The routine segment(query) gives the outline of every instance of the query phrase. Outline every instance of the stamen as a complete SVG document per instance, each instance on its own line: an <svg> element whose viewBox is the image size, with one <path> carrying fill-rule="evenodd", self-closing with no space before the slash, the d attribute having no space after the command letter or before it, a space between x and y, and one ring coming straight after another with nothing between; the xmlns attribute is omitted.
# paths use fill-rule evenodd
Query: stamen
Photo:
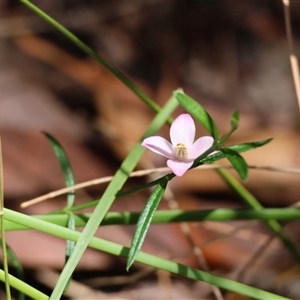
<svg viewBox="0 0 300 300"><path fill-rule="evenodd" d="M188 152L186 146L182 143L178 143L174 148L174 156L179 160L186 160L188 156Z"/></svg>

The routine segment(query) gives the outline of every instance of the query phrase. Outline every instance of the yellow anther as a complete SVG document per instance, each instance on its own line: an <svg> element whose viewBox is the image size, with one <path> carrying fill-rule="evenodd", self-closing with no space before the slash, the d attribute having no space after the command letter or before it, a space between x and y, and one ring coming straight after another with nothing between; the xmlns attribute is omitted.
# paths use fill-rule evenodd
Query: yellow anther
<svg viewBox="0 0 300 300"><path fill-rule="evenodd" d="M188 156L188 152L186 146L182 143L178 143L174 148L174 156L179 160L186 160Z"/></svg>

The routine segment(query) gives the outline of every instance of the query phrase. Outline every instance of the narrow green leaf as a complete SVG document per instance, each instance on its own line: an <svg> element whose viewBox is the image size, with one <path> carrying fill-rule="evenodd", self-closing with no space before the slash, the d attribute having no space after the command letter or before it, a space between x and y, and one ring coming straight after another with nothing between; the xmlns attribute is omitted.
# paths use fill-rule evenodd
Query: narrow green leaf
<svg viewBox="0 0 300 300"><path fill-rule="evenodd" d="M138 220L133 238L128 256L127 265L126 269L129 270L135 259L144 241L147 232L154 214L164 194L168 181L166 178L162 178L161 182L155 188L149 198L146 205L143 210Z"/></svg>
<svg viewBox="0 0 300 300"><path fill-rule="evenodd" d="M239 119L239 111L236 111L232 114L231 119L231 128L229 132L223 137L221 138L220 143L221 144L223 144L232 134L238 127Z"/></svg>
<svg viewBox="0 0 300 300"><path fill-rule="evenodd" d="M255 149L265 145L271 141L273 139L272 138L264 140L255 142L239 144L227 147L222 149L222 150L226 149L230 149L233 150L238 153L247 152L247 151ZM212 163L226 157L224 153L222 151L218 151L218 152L205 157L195 163L194 167L195 167L199 165L208 163Z"/></svg>
<svg viewBox="0 0 300 300"><path fill-rule="evenodd" d="M68 261L74 249L76 244L74 241L70 240L66 240L66 244L65 259L65 263ZM76 223L74 214L71 212L68 213L68 218L67 227L70 229L75 231L76 229ZM66 285L65 290L65 291L68 289L72 279L72 277L70 277L70 278Z"/></svg>
<svg viewBox="0 0 300 300"><path fill-rule="evenodd" d="M59 160L60 166L64 176L66 186L71 186L75 185L75 181L73 171L69 160L65 151L60 143L50 134L46 132L43 132L47 138L50 143L57 158ZM67 207L71 207L73 205L75 197L75 191L72 191L68 193L67 202Z"/></svg>
<svg viewBox="0 0 300 300"><path fill-rule="evenodd" d="M65 252L66 257L66 261L67 261L72 253L75 246L75 242L70 240L67 240L66 253ZM76 223L74 214L71 212L69 212L68 215L68 225L67 227L72 230L75 230L76 228Z"/></svg>
<svg viewBox="0 0 300 300"><path fill-rule="evenodd" d="M44 133L51 145L54 152L56 156L59 161L60 166L64 176L65 183L66 187L75 185L75 180L73 171L70 162L66 153L61 144L50 134L44 131ZM65 262L67 262L71 255L75 247L75 242L70 240L66 240ZM67 203L66 208L70 208L73 206L75 199L75 190L68 192L67 199ZM73 213L69 213L68 228L72 230L76 230L74 217ZM67 289L71 281L71 277L65 286L65 290Z"/></svg>
<svg viewBox="0 0 300 300"><path fill-rule="evenodd" d="M213 136L215 140L218 140L219 138L218 130L216 125L212 118L206 110L196 101L190 97L183 93L179 91L175 91L174 94L181 106L199 122L203 125L208 132Z"/></svg>
<svg viewBox="0 0 300 300"><path fill-rule="evenodd" d="M239 121L239 111L236 111L232 114L231 119L231 132L235 131L238 127Z"/></svg>
<svg viewBox="0 0 300 300"><path fill-rule="evenodd" d="M269 138L269 139L262 140L260 141L247 143L239 144L227 147L235 151L241 153L239 152L244 152L255 149L257 148L265 145L273 140L273 138Z"/></svg>
<svg viewBox="0 0 300 300"><path fill-rule="evenodd" d="M232 165L239 175L241 179L246 180L248 176L248 166L246 162L242 156L236 151L232 149L228 148L223 148L225 149L221 149L221 152L225 154L226 157Z"/></svg>

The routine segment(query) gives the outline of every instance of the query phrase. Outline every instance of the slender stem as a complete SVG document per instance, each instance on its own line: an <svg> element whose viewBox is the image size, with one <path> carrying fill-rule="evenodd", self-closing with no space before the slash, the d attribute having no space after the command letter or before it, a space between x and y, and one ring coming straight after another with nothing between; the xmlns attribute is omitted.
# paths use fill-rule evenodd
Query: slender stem
<svg viewBox="0 0 300 300"><path fill-rule="evenodd" d="M45 294L32 287L24 282L13 276L9 274L8 276L9 278L9 282L11 286L12 287L26 295L30 297L30 299L43 300L49 299L49 297ZM1 281L5 281L6 279L6 275L4 271L0 269L0 279Z"/></svg>
<svg viewBox="0 0 300 300"><path fill-rule="evenodd" d="M6 233L4 223L4 199L3 194L4 196L3 187L3 165L2 154L2 150L1 137L0 140L0 214L1 234L1 243L3 254L3 265L4 271L5 281L6 299L11 300L11 296L10 285L9 276L8 259L6 241Z"/></svg>
<svg viewBox="0 0 300 300"><path fill-rule="evenodd" d="M206 210L196 210L188 211L175 209L173 210L160 210L156 211L151 222L158 224L185 222L221 221L242 220L259 220L266 221L272 219L290 221L300 219L300 208L272 208L250 209L226 209L218 208L220 209ZM108 225L129 225L136 224L140 214L139 212L108 212L103 219L101 226ZM56 213L45 215L34 215L31 217L62 226L67 226L68 212L63 213ZM86 213L84 214L78 214L74 215L76 227L84 227L92 214ZM6 220L4 225L6 231L21 230L28 229L28 227L19 225Z"/></svg>

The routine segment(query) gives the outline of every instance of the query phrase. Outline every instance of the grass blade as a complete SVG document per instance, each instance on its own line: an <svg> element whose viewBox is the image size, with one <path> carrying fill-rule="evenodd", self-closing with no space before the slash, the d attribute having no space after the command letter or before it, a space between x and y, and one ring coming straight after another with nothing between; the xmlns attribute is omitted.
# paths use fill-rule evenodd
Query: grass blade
<svg viewBox="0 0 300 300"><path fill-rule="evenodd" d="M73 171L70 162L66 153L62 146L50 133L44 132L45 135L50 143L55 154L58 160L65 179L65 184L67 187L75 185L75 179ZM66 240L65 263L69 259L75 247L75 242L70 240ZM67 193L67 203L66 208L70 208L73 206L75 199L75 192L74 190ZM70 212L67 227L72 230L76 230L75 225L74 216L72 212ZM67 289L71 279L71 277L66 286L66 290Z"/></svg>
<svg viewBox="0 0 300 300"><path fill-rule="evenodd" d="M44 132L44 134L47 138L50 143L55 154L58 160L65 179L65 184L67 187L75 185L75 180L73 171L69 160L65 151L60 143L50 134L46 132ZM72 207L73 204L75 199L75 191L71 191L68 193L67 200L67 207Z"/></svg>
<svg viewBox="0 0 300 300"><path fill-rule="evenodd" d="M74 241L68 240L67 239L66 254L66 261L68 260L74 249L75 245ZM68 213L68 220L67 227L72 230L75 230L76 228L76 224L75 217L73 213Z"/></svg>

